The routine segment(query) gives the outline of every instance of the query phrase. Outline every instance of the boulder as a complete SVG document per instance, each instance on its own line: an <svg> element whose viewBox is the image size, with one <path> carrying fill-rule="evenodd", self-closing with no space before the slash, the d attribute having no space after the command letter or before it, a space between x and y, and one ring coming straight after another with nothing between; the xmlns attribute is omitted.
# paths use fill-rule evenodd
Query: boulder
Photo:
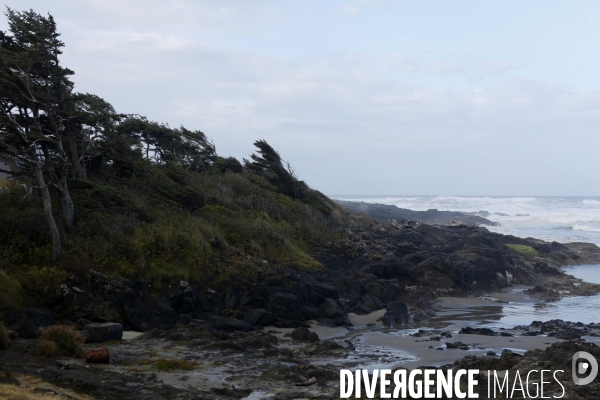
<svg viewBox="0 0 600 400"><path fill-rule="evenodd" d="M109 364L109 352L108 348L104 347L99 348L87 351L85 355L85 359L87 363L92 363Z"/></svg>
<svg viewBox="0 0 600 400"><path fill-rule="evenodd" d="M459 332L459 334L472 334L490 336L495 336L495 332L492 330L488 328L472 328L467 326L467 327L462 328Z"/></svg>
<svg viewBox="0 0 600 400"><path fill-rule="evenodd" d="M172 308L170 303L165 299L161 299L159 298L154 300L154 306L150 315L149 328L156 328L160 329L165 330L171 329L176 323L179 318L178 313Z"/></svg>
<svg viewBox="0 0 600 400"><path fill-rule="evenodd" d="M391 327L404 324L408 322L410 318L406 304L402 302L398 301L392 301L387 304L386 309L386 313L379 319L385 326L389 326Z"/></svg>
<svg viewBox="0 0 600 400"><path fill-rule="evenodd" d="M211 320L214 321L215 325L218 330L225 331L241 331L248 332L252 330L252 326L247 322L230 318L222 317L212 317Z"/></svg>
<svg viewBox="0 0 600 400"><path fill-rule="evenodd" d="M296 329L290 334L289 335L293 340L297 341L312 342L316 342L320 341L320 340L317 334L308 330L308 328L304 327L300 327Z"/></svg>
<svg viewBox="0 0 600 400"><path fill-rule="evenodd" d="M271 311L277 316L284 319L290 319L297 318L300 312L300 307L298 299L294 294L288 293L277 292L269 296L269 300Z"/></svg>
<svg viewBox="0 0 600 400"><path fill-rule="evenodd" d="M115 340L121 340L123 335L123 326L118 323L92 323L84 326L84 330L85 330L89 333L90 341L95 343L108 341Z"/></svg>
<svg viewBox="0 0 600 400"><path fill-rule="evenodd" d="M381 309L385 307L385 304L382 302L375 296L369 293L364 296L362 303L363 302L371 311L376 311Z"/></svg>
<svg viewBox="0 0 600 400"><path fill-rule="evenodd" d="M83 330L79 332L84 336L85 340L85 343L89 343L91 342L91 338L89 332L87 330Z"/></svg>
<svg viewBox="0 0 600 400"><path fill-rule="evenodd" d="M295 320L281 319L276 321L273 325L278 328L292 328L305 327L309 327L311 326L306 323L301 321Z"/></svg>
<svg viewBox="0 0 600 400"><path fill-rule="evenodd" d="M53 325L54 320L52 314L47 311L36 309L31 309L27 311L27 319L31 320L36 329L42 327Z"/></svg>
<svg viewBox="0 0 600 400"><path fill-rule="evenodd" d="M260 310L252 310L246 313L245 320L249 323L254 326L268 326L272 324L274 320L274 316L271 312L264 310Z"/></svg>
<svg viewBox="0 0 600 400"><path fill-rule="evenodd" d="M17 322L15 330L20 338L31 339L36 338L36 328L31 319L25 319Z"/></svg>
<svg viewBox="0 0 600 400"><path fill-rule="evenodd" d="M534 269L536 272L548 275L560 276L561 275L561 271L559 269L549 266L547 263L539 261L535 263Z"/></svg>
<svg viewBox="0 0 600 400"><path fill-rule="evenodd" d="M352 325L344 309L334 300L330 298L326 298L321 307L322 315L327 319L331 319L336 326L343 325L348 326Z"/></svg>
<svg viewBox="0 0 600 400"><path fill-rule="evenodd" d="M156 328L151 328L151 329L140 335L131 340L134 341L148 341L153 339L161 335L164 331L160 330Z"/></svg>

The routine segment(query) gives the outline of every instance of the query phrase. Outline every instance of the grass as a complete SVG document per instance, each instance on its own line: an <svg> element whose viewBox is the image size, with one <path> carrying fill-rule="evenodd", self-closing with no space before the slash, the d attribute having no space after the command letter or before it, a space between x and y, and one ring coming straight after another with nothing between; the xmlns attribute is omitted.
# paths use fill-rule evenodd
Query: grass
<svg viewBox="0 0 600 400"><path fill-rule="evenodd" d="M54 325L45 329L40 338L38 349L40 355L44 355L50 357L60 355L67 357L81 358L84 354L83 343L85 342L85 338L80 332L76 331L73 327L65 325ZM51 346L53 342L55 346Z"/></svg>
<svg viewBox="0 0 600 400"><path fill-rule="evenodd" d="M165 372L177 370L185 370L187 371L192 370L197 367L197 363L182 359L147 358L139 361L138 363L139 367L134 367L130 368L130 371L135 372L146 372L150 370L154 370L162 372Z"/></svg>
<svg viewBox="0 0 600 400"><path fill-rule="evenodd" d="M506 246L510 247L510 248L519 252L523 254L525 254L533 256L537 256L539 254L538 253L533 247L524 245L514 244L506 244Z"/></svg>
<svg viewBox="0 0 600 400"><path fill-rule="evenodd" d="M23 291L19 282L15 280L8 276L5 272L0 270L0 311L13 310L20 310L23 306L23 299L24 295Z"/></svg>
<svg viewBox="0 0 600 400"><path fill-rule="evenodd" d="M38 355L45 357L55 357L60 356L61 352L57 344L53 341L44 339L40 339L38 346Z"/></svg>
<svg viewBox="0 0 600 400"><path fill-rule="evenodd" d="M155 362L153 367L155 370L163 372L175 370L192 370L196 367L197 363L188 361L184 359L160 359Z"/></svg>
<svg viewBox="0 0 600 400"><path fill-rule="evenodd" d="M215 172L191 173L176 166L145 165L143 173L125 179L110 175L91 177L88 181L72 180L69 185L76 211L76 236L63 235L63 260L57 263L52 261L51 241L43 218L40 198L26 199L18 185L0 197L0 268L19 281L28 295L37 298L52 295L66 275L94 269L109 275L133 276L151 283L155 289L166 283L183 279L209 283L215 289L254 280L265 274L265 264L261 260L294 268L318 270L324 268L312 257L314 245L343 234L343 220L348 216L342 209L317 191L309 190L305 201L301 202L281 194L265 179L250 172L224 174ZM202 193L207 203L199 209L189 210L181 201L188 193Z"/></svg>

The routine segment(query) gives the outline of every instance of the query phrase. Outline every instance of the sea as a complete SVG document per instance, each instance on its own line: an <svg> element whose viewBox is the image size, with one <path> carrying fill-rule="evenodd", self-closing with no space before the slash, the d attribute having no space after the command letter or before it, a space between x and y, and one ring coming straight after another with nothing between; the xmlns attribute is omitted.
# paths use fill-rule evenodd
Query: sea
<svg viewBox="0 0 600 400"><path fill-rule="evenodd" d="M600 246L600 197L550 197L486 196L330 196L334 199L391 205L417 211L425 211L429 209L436 209L442 211L457 211L471 213L484 217L501 225L487 227L490 231L522 237L530 237L563 243L570 242L587 242L596 244Z"/></svg>

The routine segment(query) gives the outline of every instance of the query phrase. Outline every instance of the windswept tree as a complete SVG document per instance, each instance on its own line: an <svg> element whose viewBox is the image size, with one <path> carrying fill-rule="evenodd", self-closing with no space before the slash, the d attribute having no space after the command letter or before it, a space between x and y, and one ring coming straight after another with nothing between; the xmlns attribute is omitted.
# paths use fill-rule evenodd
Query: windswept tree
<svg viewBox="0 0 600 400"><path fill-rule="evenodd" d="M191 172L198 172L203 171L210 167L218 158L214 144L200 131L192 131L182 127L174 129L164 124L148 121L145 117L131 116L120 123L117 129L120 135L130 138L134 144L142 153L145 159L155 163L164 164L170 162L181 166Z"/></svg>
<svg viewBox="0 0 600 400"><path fill-rule="evenodd" d="M74 72L61 66L58 57L64 44L59 38L54 19L49 15L45 17L32 11L18 12L7 7L6 15L9 25L9 33L0 32L0 155L10 169L9 174L32 177L43 199L44 215L52 236L54 259L61 259L61 246L60 233L53 216L52 203L49 186L54 186L59 196L65 228L69 233L74 231L74 210L67 184L67 178L71 164L69 155L62 144L66 126L67 104L70 100L73 84L68 78Z"/></svg>
<svg viewBox="0 0 600 400"><path fill-rule="evenodd" d="M99 146L97 146L98 141L115 134L117 124L124 116L116 113L112 105L96 95L85 93L74 93L66 104L65 117L65 135L68 140L71 159L78 178L87 180L87 171L95 160L102 157Z"/></svg>
<svg viewBox="0 0 600 400"><path fill-rule="evenodd" d="M266 141L261 139L254 143L258 151L250 156L253 161L251 162L246 160L246 168L258 174L263 176L272 184L277 187L280 192L285 195L298 200L303 200L307 187L305 183L298 180L294 170L290 163L282 159L278 152L269 145Z"/></svg>

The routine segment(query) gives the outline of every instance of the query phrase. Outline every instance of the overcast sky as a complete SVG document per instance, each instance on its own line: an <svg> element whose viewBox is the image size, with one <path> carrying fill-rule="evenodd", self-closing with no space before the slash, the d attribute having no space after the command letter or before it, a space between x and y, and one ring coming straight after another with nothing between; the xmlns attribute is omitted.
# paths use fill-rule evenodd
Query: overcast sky
<svg viewBox="0 0 600 400"><path fill-rule="evenodd" d="M11 0L4 3L15 10L29 9L54 15L66 46L61 61L75 72L76 91L95 93L113 104L118 112L142 114L156 121L203 131L214 140L219 154L248 158L255 139L264 138L293 164L302 180L327 194L556 195L600 195L600 1L468 1L446 0L410 1L360 0L349 1L187 0L174 1L156 0ZM6 19L2 18L0 29L6 30Z"/></svg>

